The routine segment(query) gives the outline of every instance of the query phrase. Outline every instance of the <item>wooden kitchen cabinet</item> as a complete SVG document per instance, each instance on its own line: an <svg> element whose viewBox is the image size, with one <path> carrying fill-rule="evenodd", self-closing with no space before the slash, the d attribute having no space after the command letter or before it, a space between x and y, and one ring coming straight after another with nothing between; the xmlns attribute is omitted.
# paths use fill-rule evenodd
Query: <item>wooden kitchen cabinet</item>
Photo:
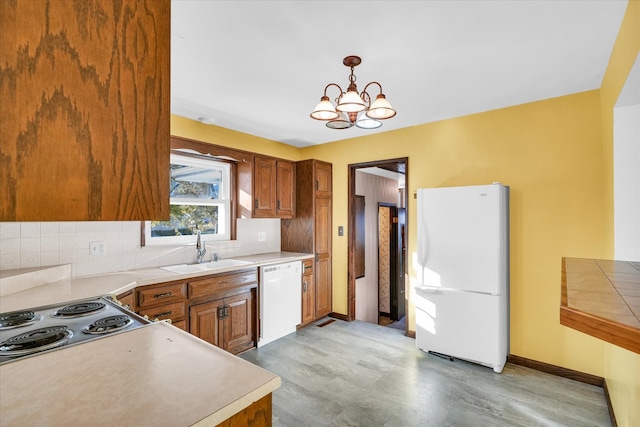
<svg viewBox="0 0 640 427"><path fill-rule="evenodd" d="M187 284L184 282L173 282L161 284L144 286L136 288L135 294L135 311L142 316L146 316L151 320L170 320L172 324L182 329L187 330L186 319L186 288Z"/></svg>
<svg viewBox="0 0 640 427"><path fill-rule="evenodd" d="M190 306L190 333L210 343L226 350L231 353L236 354L254 347L255 345L253 322L255 301L254 292L249 291L230 297Z"/></svg>
<svg viewBox="0 0 640 427"><path fill-rule="evenodd" d="M2 166L0 172L0 221L56 221L169 219L170 32L170 1L106 0L81 1L61 0L50 2L18 0L0 2L0 59L4 77L0 77L0 129Z"/></svg>
<svg viewBox="0 0 640 427"><path fill-rule="evenodd" d="M303 260L302 289L302 305L301 322L300 327L306 326L306 325L315 320L315 285L313 271L313 260Z"/></svg>
<svg viewBox="0 0 640 427"><path fill-rule="evenodd" d="M293 218L295 215L295 207L296 203L295 196L295 163L287 161L278 160L276 166L276 216L279 218Z"/></svg>
<svg viewBox="0 0 640 427"><path fill-rule="evenodd" d="M151 320L170 320L173 325L234 354L253 348L257 344L258 318L257 296L258 276L256 267L232 272L196 277L189 280L142 286L135 289L133 301L134 311L143 316L147 316Z"/></svg>
<svg viewBox="0 0 640 427"><path fill-rule="evenodd" d="M238 185L241 194L239 198L241 215L254 218L293 218L295 214L295 162L258 155L253 155L253 166L239 165ZM250 178L246 175L250 173Z"/></svg>
<svg viewBox="0 0 640 427"><path fill-rule="evenodd" d="M307 296L313 299L313 317L308 309L302 314L313 321L332 313L332 239L331 235L332 225L332 164L313 159L296 162L296 217L292 219L283 219L281 223L281 246L284 251L302 252L313 253L315 257L313 263L313 278L314 282L313 297Z"/></svg>
<svg viewBox="0 0 640 427"><path fill-rule="evenodd" d="M188 282L189 308L189 332L202 339L235 354L239 353L254 347L257 342L257 270L253 269L233 273L213 275Z"/></svg>
<svg viewBox="0 0 640 427"><path fill-rule="evenodd" d="M118 302L123 306L123 308L134 311L134 306L135 306L134 302L135 298L134 291L131 290L118 295L115 297Z"/></svg>

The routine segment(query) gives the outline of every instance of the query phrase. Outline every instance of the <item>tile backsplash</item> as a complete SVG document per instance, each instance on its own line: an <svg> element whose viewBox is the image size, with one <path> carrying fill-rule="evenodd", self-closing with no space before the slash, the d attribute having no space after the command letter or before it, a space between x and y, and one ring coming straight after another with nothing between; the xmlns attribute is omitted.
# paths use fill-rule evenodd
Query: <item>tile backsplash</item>
<svg viewBox="0 0 640 427"><path fill-rule="evenodd" d="M0 270L5 270L63 264L71 264L73 277L182 263L195 262L195 245L179 246L140 246L140 221L112 222L0 222ZM237 224L237 240L216 242L207 242L206 261L216 252L223 258L280 251L280 219L238 219ZM91 255L90 250L90 242L104 242L104 253L100 255ZM258 241L258 232L265 233L266 241Z"/></svg>

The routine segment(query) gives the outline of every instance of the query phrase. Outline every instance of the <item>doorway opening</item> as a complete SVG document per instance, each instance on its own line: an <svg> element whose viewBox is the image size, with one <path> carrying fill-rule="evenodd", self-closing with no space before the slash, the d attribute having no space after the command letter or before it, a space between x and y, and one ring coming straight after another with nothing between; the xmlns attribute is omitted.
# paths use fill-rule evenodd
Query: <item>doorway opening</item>
<svg viewBox="0 0 640 427"><path fill-rule="evenodd" d="M387 324L407 332L405 314L407 309L406 290L406 267L407 263L406 244L406 178L408 158L397 158L349 165L348 254L348 320L362 320L370 323Z"/></svg>

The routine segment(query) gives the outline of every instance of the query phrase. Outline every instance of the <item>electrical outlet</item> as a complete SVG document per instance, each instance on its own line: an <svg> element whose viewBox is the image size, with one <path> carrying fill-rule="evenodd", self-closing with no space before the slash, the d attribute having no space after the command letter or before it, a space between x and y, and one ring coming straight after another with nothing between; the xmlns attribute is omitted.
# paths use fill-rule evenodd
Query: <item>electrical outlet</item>
<svg viewBox="0 0 640 427"><path fill-rule="evenodd" d="M266 232L258 232L258 242L265 242L266 240Z"/></svg>
<svg viewBox="0 0 640 427"><path fill-rule="evenodd" d="M90 253L92 256L97 255L103 255L105 251L105 242L99 241L95 241L97 242L90 242Z"/></svg>

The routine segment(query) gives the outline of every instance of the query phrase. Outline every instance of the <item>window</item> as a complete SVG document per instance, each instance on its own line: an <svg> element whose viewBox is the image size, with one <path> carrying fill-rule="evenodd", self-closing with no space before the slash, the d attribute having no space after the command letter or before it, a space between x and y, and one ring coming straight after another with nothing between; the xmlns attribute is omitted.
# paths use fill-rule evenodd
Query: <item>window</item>
<svg viewBox="0 0 640 427"><path fill-rule="evenodd" d="M202 236L205 241L230 239L230 164L199 156L191 156L172 153L170 160L170 221L147 221L145 225L145 244L157 245L193 243L196 232L200 230Z"/></svg>

